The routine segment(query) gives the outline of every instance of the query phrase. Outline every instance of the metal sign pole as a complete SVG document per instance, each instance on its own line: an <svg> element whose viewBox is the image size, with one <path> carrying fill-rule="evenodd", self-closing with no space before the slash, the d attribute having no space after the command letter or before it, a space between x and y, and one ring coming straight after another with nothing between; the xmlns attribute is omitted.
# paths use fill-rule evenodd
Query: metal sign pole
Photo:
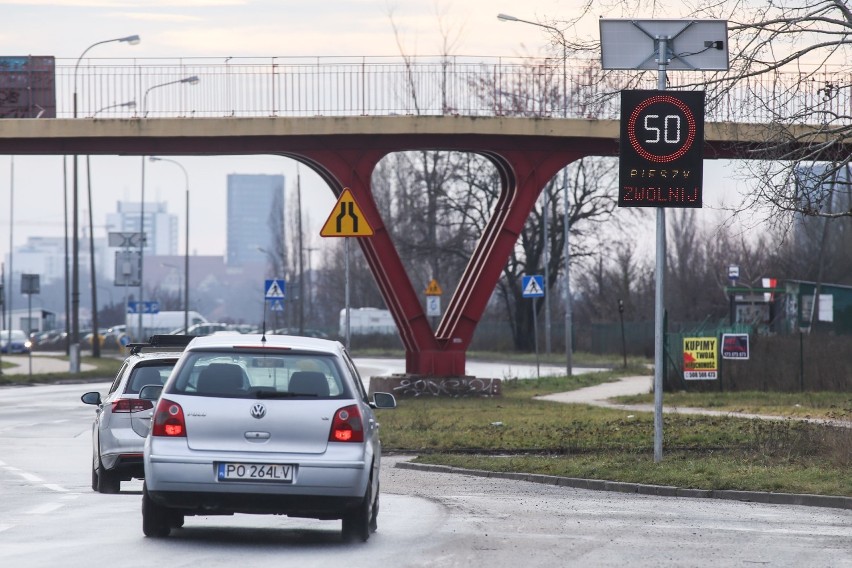
<svg viewBox="0 0 852 568"><path fill-rule="evenodd" d="M350 288L350 237L344 237L345 261L345 346L348 351L350 348Z"/></svg>
<svg viewBox="0 0 852 568"><path fill-rule="evenodd" d="M31 292L27 294L28 296L28 320L27 329L26 331L28 337L31 332L32 328L32 294ZM32 349L29 349L28 355L29 371L29 375L32 376Z"/></svg>
<svg viewBox="0 0 852 568"><path fill-rule="evenodd" d="M657 207L656 222L656 256L655 279L655 352L654 375L654 460L656 464L662 461L663 453L663 374L665 337L664 336L664 284L666 257L665 227L665 207ZM658 90L666 90L667 39L661 37L658 42Z"/></svg>
<svg viewBox="0 0 852 568"><path fill-rule="evenodd" d="M539 359L538 338L538 334L537 317L535 303L535 298L532 298L531 304L532 306L533 324L535 351L536 356L537 378L540 379L540 363Z"/></svg>

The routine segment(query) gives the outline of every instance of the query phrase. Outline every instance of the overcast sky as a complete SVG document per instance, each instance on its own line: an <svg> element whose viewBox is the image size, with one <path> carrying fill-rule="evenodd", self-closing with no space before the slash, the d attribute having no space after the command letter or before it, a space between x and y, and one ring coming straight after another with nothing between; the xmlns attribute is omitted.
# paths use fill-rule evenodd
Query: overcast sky
<svg viewBox="0 0 852 568"><path fill-rule="evenodd" d="M532 25L497 21L496 15L502 12L535 22L571 16L580 0L463 0L436 2L432 0L296 0L29 0L16 1L0 0L3 25L0 29L0 56L45 55L76 60L89 45L101 40L138 34L142 42L134 47L121 43L104 44L89 52L90 57L217 57L354 55L400 55L394 24L407 54L430 55L441 53L445 34L453 39L452 53L462 55L509 56L546 54L551 42L546 30ZM5 256L10 246L10 166L14 161L14 245L23 245L29 235L59 236L63 235L63 157L0 156L0 256ZM196 254L225 254L225 201L227 173L283 173L287 178L287 194L294 190L296 163L279 157L248 156L220 158L171 156L187 169L192 198L190 248ZM120 200L139 200L141 169L139 157L91 157L96 236L104 236L104 219ZM163 162L146 164L146 201L168 201L170 211L181 218L179 251L183 252L184 177L177 165ZM306 246L323 246L318 234L335 201L329 189L307 168L301 167L303 197L314 241ZM705 172L705 201L714 199L713 179L720 188L734 185L719 174L724 169L712 163ZM81 203L81 215L88 207Z"/></svg>

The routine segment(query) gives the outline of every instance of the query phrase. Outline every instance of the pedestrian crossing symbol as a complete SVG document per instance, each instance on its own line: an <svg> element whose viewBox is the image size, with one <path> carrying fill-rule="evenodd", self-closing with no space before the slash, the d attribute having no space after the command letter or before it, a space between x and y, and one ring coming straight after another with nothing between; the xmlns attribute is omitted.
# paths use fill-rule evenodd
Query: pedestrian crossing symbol
<svg viewBox="0 0 852 568"><path fill-rule="evenodd" d="M285 299L285 281L282 279L269 279L265 281L265 300L269 301Z"/></svg>
<svg viewBox="0 0 852 568"><path fill-rule="evenodd" d="M270 311L284 311L283 299L270 299L269 302L270 307Z"/></svg>
<svg viewBox="0 0 852 568"><path fill-rule="evenodd" d="M539 298L545 296L544 281L542 275L522 276L522 296L525 298Z"/></svg>

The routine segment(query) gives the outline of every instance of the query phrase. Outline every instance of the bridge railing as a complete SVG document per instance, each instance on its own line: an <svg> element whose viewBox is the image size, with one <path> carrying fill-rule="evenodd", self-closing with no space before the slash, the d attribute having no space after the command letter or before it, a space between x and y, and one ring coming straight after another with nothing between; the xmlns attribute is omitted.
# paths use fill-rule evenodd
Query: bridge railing
<svg viewBox="0 0 852 568"><path fill-rule="evenodd" d="M82 59L75 75L79 117L202 117L442 115L612 119L619 116L619 89L656 88L656 72L603 72L596 61L570 59L564 67L561 59L461 57L352 57L189 58L171 59ZM796 116L813 107L848 115L850 104L850 74L827 69L805 72L778 72L738 81L734 87L718 94L713 87L725 74L675 71L669 73L670 88L708 88L707 120L764 123L777 114ZM76 60L56 59L57 118L72 118ZM179 82L197 76L198 84ZM118 106L133 101L136 107Z"/></svg>

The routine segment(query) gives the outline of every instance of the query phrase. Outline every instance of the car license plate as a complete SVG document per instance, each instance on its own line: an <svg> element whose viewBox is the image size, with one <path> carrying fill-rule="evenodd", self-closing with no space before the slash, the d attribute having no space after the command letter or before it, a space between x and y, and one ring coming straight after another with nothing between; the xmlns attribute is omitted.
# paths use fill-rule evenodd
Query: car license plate
<svg viewBox="0 0 852 568"><path fill-rule="evenodd" d="M262 481L291 483L293 479L294 466L290 464L253 464L231 463L219 463L217 469L218 481Z"/></svg>

